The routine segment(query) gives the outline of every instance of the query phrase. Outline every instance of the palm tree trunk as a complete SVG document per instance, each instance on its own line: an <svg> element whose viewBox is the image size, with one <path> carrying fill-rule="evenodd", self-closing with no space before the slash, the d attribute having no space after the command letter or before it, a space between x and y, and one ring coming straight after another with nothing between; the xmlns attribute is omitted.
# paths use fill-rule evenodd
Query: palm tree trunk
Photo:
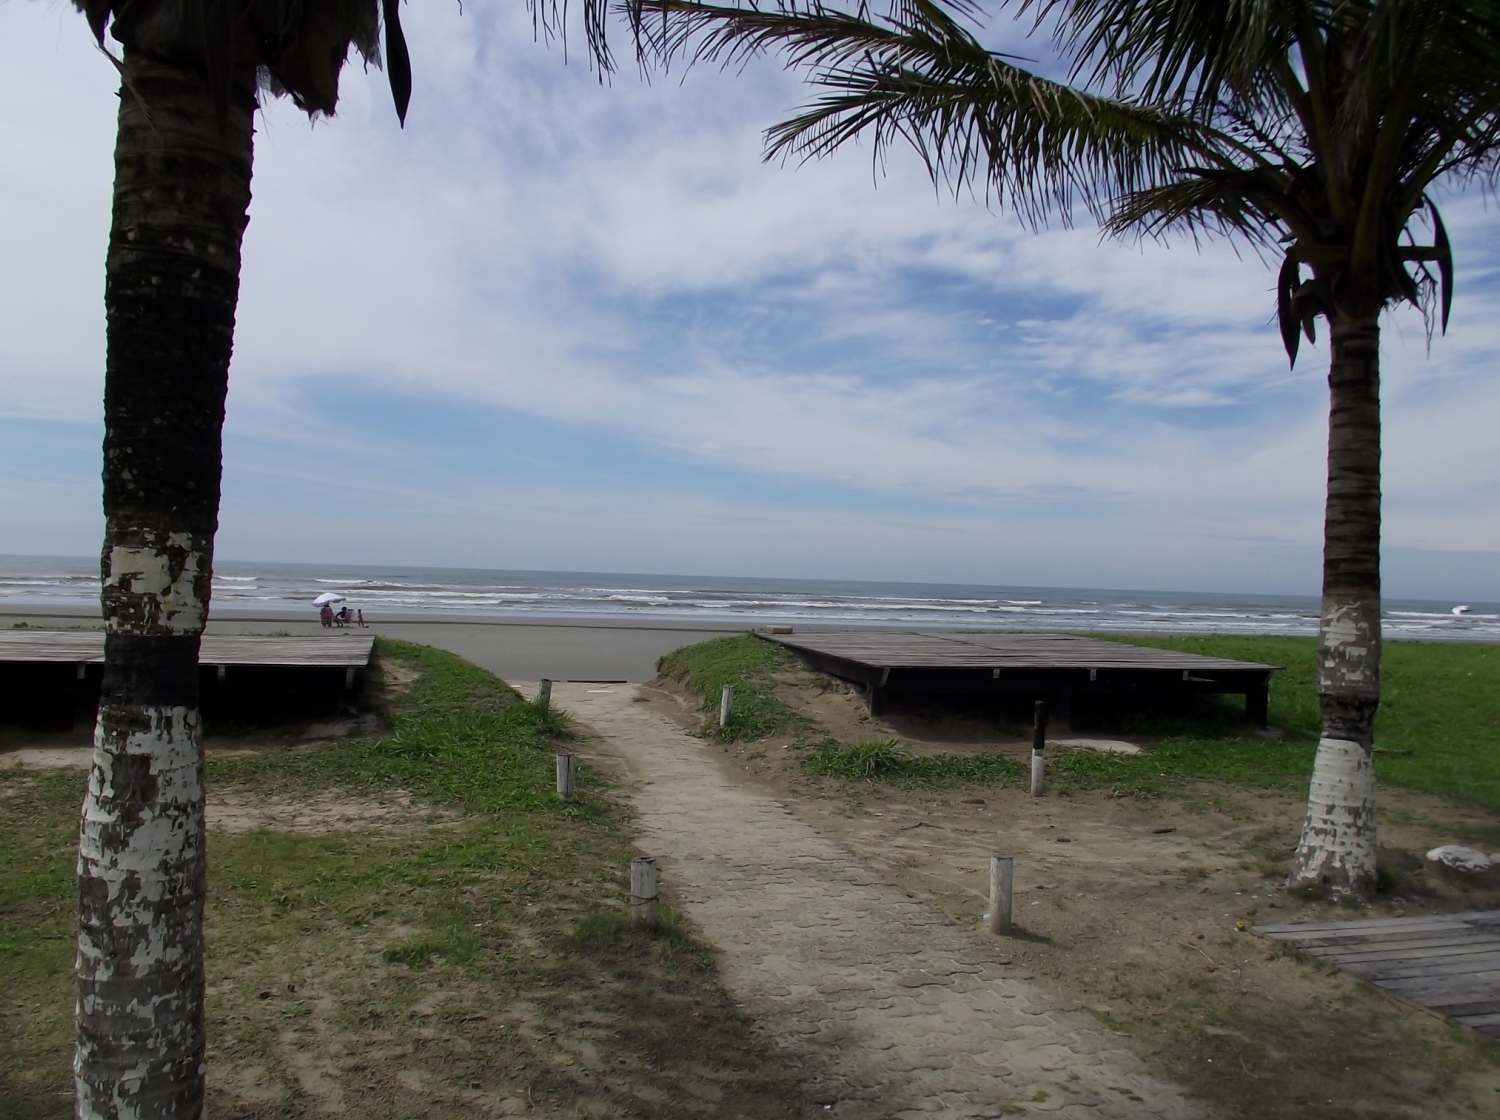
<svg viewBox="0 0 1500 1120"><path fill-rule="evenodd" d="M106 526L102 555L105 667L94 758L80 826L75 1084L77 1117L87 1120L197 1120L205 1114L203 922L206 879L203 770L196 656L208 606L221 474L221 436L251 170L254 72L246 67L226 104L218 103L195 68L156 62L126 48L119 108L113 219L106 270L107 346L103 491Z"/></svg>
<svg viewBox="0 0 1500 1120"><path fill-rule="evenodd" d="M1366 315L1331 315L1330 421L1318 688L1322 726L1305 824L1293 864L1292 884L1321 884L1334 891L1370 897L1376 886L1376 848L1374 722L1379 698L1381 642L1380 564L1380 435L1378 311Z"/></svg>

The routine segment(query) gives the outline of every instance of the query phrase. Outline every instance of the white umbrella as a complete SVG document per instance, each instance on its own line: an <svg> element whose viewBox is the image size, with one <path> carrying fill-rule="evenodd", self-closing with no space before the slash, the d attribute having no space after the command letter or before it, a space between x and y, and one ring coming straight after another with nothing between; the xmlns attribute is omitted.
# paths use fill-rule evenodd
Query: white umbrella
<svg viewBox="0 0 1500 1120"><path fill-rule="evenodd" d="M346 601L346 597L342 595L330 592L325 592L313 600L313 605L318 606Z"/></svg>

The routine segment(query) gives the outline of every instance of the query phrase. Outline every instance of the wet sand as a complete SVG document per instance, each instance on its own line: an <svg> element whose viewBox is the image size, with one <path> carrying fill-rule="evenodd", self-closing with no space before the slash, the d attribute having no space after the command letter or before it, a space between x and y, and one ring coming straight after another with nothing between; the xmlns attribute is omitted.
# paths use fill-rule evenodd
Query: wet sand
<svg viewBox="0 0 1500 1120"><path fill-rule="evenodd" d="M420 616L393 620L372 620L367 633L434 646L454 653L506 679L644 682L654 678L656 658L679 647L747 629L719 624L637 620L498 620ZM279 611L255 615L226 614L209 620L208 631L215 634L328 634L310 610L307 617ZM27 610L11 607L0 611L0 628L25 620L28 625L58 628L98 625L98 612L76 609Z"/></svg>

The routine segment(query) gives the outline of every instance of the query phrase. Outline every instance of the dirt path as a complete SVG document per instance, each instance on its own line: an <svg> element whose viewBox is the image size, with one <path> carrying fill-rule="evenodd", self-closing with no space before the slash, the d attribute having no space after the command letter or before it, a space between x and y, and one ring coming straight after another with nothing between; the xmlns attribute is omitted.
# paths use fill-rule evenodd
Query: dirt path
<svg viewBox="0 0 1500 1120"><path fill-rule="evenodd" d="M725 981L800 1077L816 1113L841 1120L881 1120L892 1117L993 1117L1030 1114L1069 1117L1204 1117L1207 1111L1148 1074L1137 1058L1090 1021L1066 1009L1063 999L1007 974L1007 944L955 925L926 904L915 900L771 797L732 781L704 744L634 700L634 686L554 685L554 701L598 732L600 749L621 760L630 772L646 850L659 859L664 885L721 952Z"/></svg>

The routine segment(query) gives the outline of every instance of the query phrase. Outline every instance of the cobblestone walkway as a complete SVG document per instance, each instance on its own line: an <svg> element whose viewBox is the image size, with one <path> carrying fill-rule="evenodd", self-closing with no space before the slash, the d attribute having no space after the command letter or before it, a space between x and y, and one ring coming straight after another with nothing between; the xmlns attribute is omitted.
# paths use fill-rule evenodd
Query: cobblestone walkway
<svg viewBox="0 0 1500 1120"><path fill-rule="evenodd" d="M633 701L634 686L554 685L554 701L598 732L600 749L623 760L633 778L644 849L658 859L663 883L720 951L724 980L804 1084L811 1113L841 1120L996 1117L1033 1114L1074 1118L1201 1118L1209 1113L1145 1071L1137 1058L1088 1019L1064 1009L1063 1001L1029 982L1007 977L1002 944L957 926L885 881L876 872L798 818L774 798L735 782L709 753L713 748Z"/></svg>

